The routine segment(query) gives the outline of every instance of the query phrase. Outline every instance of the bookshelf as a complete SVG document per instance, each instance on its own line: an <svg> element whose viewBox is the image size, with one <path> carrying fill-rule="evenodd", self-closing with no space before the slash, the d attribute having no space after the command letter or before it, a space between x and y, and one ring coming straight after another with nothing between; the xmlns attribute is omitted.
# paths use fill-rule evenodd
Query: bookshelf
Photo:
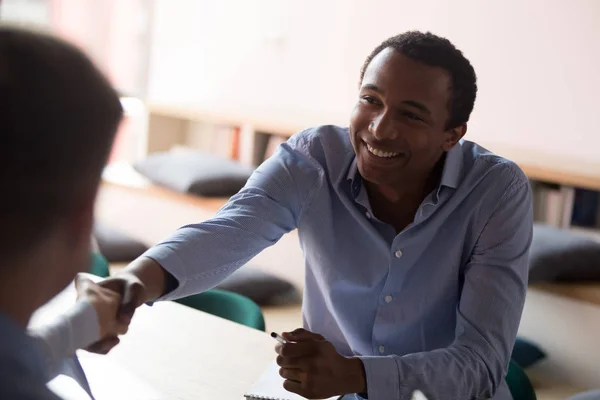
<svg viewBox="0 0 600 400"><path fill-rule="evenodd" d="M153 104L148 104L148 139L147 152L165 151L175 146L195 141L189 138L208 132L206 126L212 126L212 134L218 136L219 141L230 144L231 148L218 150L218 154L230 156L249 166L257 166L269 156L275 147L295 133L307 127L325 123L317 118L301 122L293 119L288 124L273 120L261 120L250 115L216 112L211 110ZM563 228L577 227L582 232L600 233L599 221L596 215L600 209L600 163L591 163L565 157L558 157L540 153L530 149L516 148L477 141L482 145L492 151L516 162L531 180L534 199L534 215L536 222L544 223ZM215 125L219 130L215 133Z"/></svg>
<svg viewBox="0 0 600 400"><path fill-rule="evenodd" d="M552 182L548 182L532 180L531 185L533 194L534 220L539 223L542 223L557 227L579 231L581 233L600 235L600 220L599 216L600 206L600 194L598 191L585 188L562 185Z"/></svg>

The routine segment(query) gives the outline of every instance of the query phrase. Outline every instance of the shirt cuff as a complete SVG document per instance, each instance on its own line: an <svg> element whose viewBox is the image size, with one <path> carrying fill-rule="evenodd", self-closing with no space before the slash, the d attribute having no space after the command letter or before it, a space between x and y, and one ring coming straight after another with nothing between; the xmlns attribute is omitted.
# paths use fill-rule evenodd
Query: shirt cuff
<svg viewBox="0 0 600 400"><path fill-rule="evenodd" d="M47 375L48 380L52 379L58 374L62 361L73 356L77 349L86 347L100 339L100 327L96 311L92 304L87 301L80 300L63 313L57 316L51 321L43 325L28 330L28 333L37 344Z"/></svg>
<svg viewBox="0 0 600 400"><path fill-rule="evenodd" d="M363 362L366 377L368 400L383 400L399 398L399 385L398 370L396 362L393 357L384 357L361 356L357 357Z"/></svg>
<svg viewBox="0 0 600 400"><path fill-rule="evenodd" d="M169 290L149 304L151 306L154 301L173 300L182 297L181 293L187 281L187 275L183 263L175 251L165 244L159 244L152 247L145 252L141 257L146 257L151 259L158 263L164 269L177 281L177 284L172 286L172 290Z"/></svg>
<svg viewBox="0 0 600 400"><path fill-rule="evenodd" d="M69 322L71 328L72 336L70 352L74 354L75 350L86 347L100 340L100 329L97 312L91 303L86 300L80 300L64 314L64 320Z"/></svg>

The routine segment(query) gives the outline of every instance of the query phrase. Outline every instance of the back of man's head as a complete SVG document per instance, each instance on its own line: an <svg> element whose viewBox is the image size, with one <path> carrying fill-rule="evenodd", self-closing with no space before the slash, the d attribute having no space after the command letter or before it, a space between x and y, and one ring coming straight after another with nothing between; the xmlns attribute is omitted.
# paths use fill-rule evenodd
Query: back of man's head
<svg viewBox="0 0 600 400"><path fill-rule="evenodd" d="M122 109L117 93L93 64L81 51L59 39L46 35L8 26L0 26L0 182L2 189L0 200L0 275L42 245L60 225L72 226L74 234L86 232L78 227L82 215L90 216L103 167L110 151L116 130L122 116ZM77 237L77 241L90 239Z"/></svg>

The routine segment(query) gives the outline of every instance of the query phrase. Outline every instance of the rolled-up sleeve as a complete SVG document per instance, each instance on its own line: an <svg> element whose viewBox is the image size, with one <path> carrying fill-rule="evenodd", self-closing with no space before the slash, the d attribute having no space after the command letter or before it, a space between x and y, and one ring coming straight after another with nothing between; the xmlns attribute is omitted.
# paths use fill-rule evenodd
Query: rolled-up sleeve
<svg viewBox="0 0 600 400"><path fill-rule="evenodd" d="M321 172L316 163L309 155L306 141L301 133L280 146L274 155L257 168L241 191L232 197L224 207L210 220L182 227L166 240L150 249L143 255L156 261L178 281L178 287L158 300L174 299L201 292L213 287L265 248L274 244L286 233L296 228L298 219L314 194L321 184Z"/></svg>
<svg viewBox="0 0 600 400"><path fill-rule="evenodd" d="M493 397L506 375L525 300L528 276L528 254L532 236L532 202L530 189L526 178L519 176L506 190L487 220L464 270L464 281L458 306L455 340L449 347L430 351L399 356L377 357L361 357L366 373L369 400L398 399L410 399L413 390L420 390L431 400L441 399L445 400L485 398Z"/></svg>

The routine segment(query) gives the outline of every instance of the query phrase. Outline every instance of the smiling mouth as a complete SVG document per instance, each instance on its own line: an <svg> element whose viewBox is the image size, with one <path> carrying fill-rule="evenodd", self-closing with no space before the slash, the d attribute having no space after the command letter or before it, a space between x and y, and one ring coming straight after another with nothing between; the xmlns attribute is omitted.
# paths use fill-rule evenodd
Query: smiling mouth
<svg viewBox="0 0 600 400"><path fill-rule="evenodd" d="M372 154L380 158L392 158L397 157L402 153L398 152L389 152L378 149L377 149L373 147L367 143L365 143L366 145L367 150Z"/></svg>

